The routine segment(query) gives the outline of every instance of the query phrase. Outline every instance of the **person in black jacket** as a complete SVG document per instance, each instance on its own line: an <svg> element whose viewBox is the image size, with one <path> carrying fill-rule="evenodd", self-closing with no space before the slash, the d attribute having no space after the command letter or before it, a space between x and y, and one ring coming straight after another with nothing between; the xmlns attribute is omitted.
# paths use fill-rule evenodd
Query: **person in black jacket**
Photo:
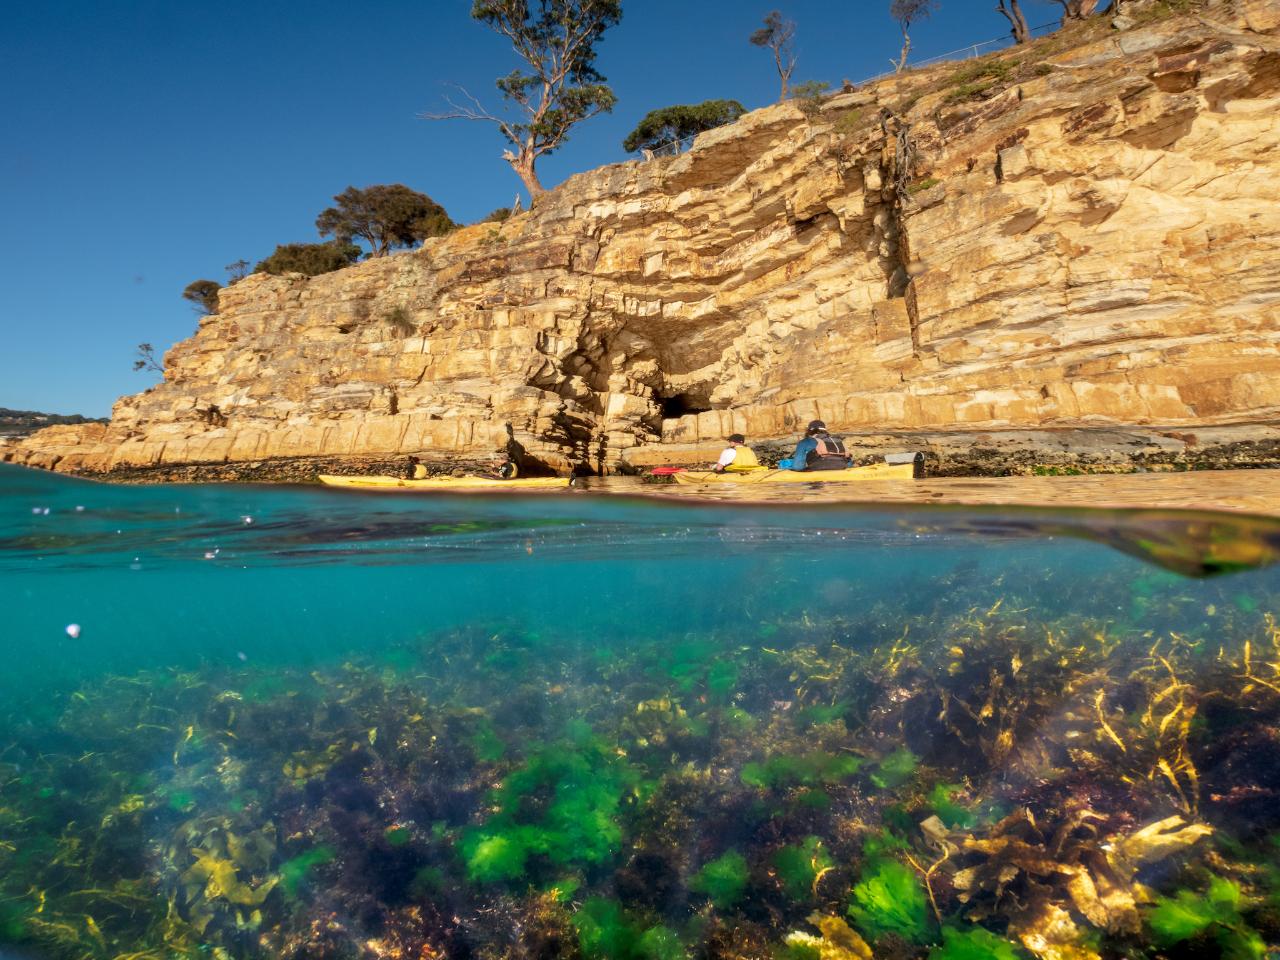
<svg viewBox="0 0 1280 960"><path fill-rule="evenodd" d="M819 419L809 423L804 437L799 442L791 458L778 463L779 468L800 471L840 470L852 466L852 459L839 439L830 436L825 423Z"/></svg>

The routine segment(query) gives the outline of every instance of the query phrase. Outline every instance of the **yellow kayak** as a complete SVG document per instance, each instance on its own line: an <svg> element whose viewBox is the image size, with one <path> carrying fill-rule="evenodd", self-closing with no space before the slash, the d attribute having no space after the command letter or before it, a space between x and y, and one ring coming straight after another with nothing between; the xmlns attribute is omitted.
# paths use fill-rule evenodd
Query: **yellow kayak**
<svg viewBox="0 0 1280 960"><path fill-rule="evenodd" d="M487 477L466 476L462 477L440 476L414 480L385 476L342 476L321 474L318 478L322 484L339 487L382 490L399 489L430 490L457 490L482 488L521 489L537 489L568 488L571 478L549 477L515 478L506 480Z"/></svg>
<svg viewBox="0 0 1280 960"><path fill-rule="evenodd" d="M909 481L915 477L915 464L909 463L883 463L838 470L798 471L763 468L737 472L683 471L672 474L677 484L690 485L714 483L750 484L757 483L821 483L875 481L889 480L896 481Z"/></svg>

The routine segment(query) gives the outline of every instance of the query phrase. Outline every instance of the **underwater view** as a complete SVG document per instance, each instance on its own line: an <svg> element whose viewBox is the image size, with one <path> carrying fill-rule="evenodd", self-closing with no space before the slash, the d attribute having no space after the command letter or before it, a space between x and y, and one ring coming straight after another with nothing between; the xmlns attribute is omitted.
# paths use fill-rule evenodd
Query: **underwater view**
<svg viewBox="0 0 1280 960"><path fill-rule="evenodd" d="M1280 564L1280 521L1235 514L690 502L574 491L520 497L360 494L302 486L112 486L0 466L0 957L96 960L183 958L470 958L928 960L1267 957L1280 947Z"/></svg>

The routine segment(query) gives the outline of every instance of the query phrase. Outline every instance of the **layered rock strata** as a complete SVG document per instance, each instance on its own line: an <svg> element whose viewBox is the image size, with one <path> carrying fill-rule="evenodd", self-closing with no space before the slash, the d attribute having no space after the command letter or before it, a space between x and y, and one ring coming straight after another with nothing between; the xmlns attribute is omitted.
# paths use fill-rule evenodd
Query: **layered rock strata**
<svg viewBox="0 0 1280 960"><path fill-rule="evenodd" d="M1280 419L1280 5L1273 0L1222 0L1200 12L1113 31L1102 20L990 58L913 72L821 102L775 105L704 135L682 156L614 165L573 177L523 215L462 230L420 248L317 277L253 275L221 291L218 313L166 354L162 384L117 402L110 424L51 428L0 449L7 460L86 473L291 459L391 458L411 452L442 460L482 460L509 446L546 467L614 470L628 449L660 443L695 444L739 431L754 439L786 436L815 416L844 431L933 431L1158 424L1170 430Z"/></svg>

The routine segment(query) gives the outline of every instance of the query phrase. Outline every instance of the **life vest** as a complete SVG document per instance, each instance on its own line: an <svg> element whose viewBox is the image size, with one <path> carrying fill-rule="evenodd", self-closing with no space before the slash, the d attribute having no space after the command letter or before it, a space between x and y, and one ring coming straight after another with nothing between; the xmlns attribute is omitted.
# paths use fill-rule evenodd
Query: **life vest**
<svg viewBox="0 0 1280 960"><path fill-rule="evenodd" d="M739 444L734 448L735 454L733 461L724 469L728 472L743 471L757 469L760 465L755 453L751 448L743 444Z"/></svg>
<svg viewBox="0 0 1280 960"><path fill-rule="evenodd" d="M817 446L806 455L806 470L823 470L844 469L848 467L850 458L841 441L826 434L817 434L812 438Z"/></svg>

